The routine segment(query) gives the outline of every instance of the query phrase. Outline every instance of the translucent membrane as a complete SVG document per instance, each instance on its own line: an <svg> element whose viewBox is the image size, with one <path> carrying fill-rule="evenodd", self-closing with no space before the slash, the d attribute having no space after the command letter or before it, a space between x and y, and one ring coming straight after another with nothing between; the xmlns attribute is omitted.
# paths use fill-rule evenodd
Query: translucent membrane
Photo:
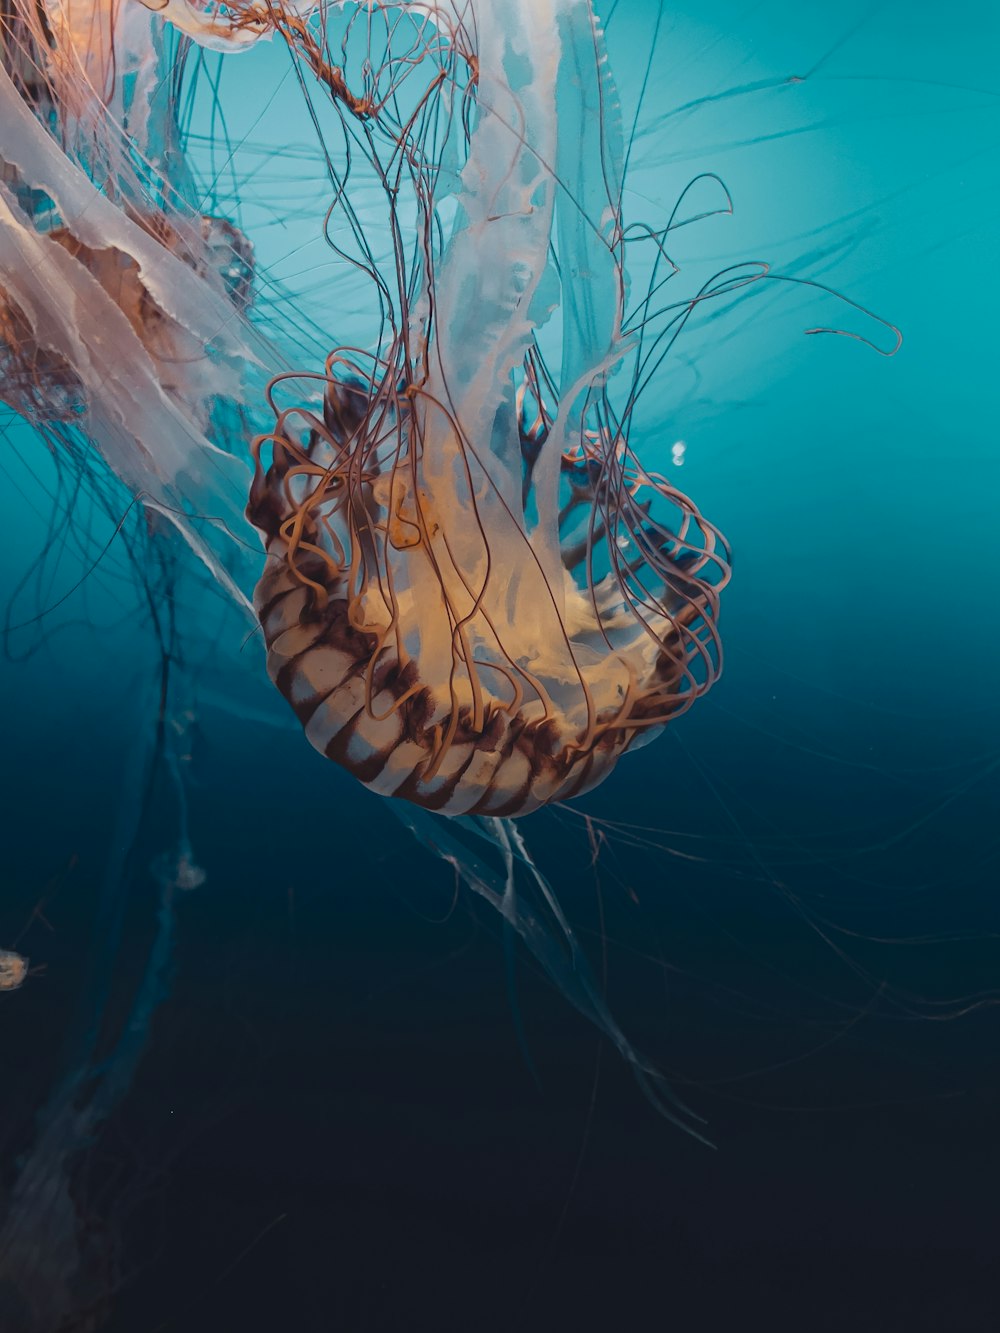
<svg viewBox="0 0 1000 1333"><path fill-rule="evenodd" d="M249 369L264 360L271 371L279 362L241 315L249 298L253 250L229 221L200 215L188 202L186 168L178 148L160 20L135 0L117 4L62 0L36 5L18 1L3 9L0 28L0 399L33 422L51 443L99 449L106 463L146 505L166 513L232 596L243 598L235 573L246 553L258 546L242 514L249 480L246 464L213 439L220 404L240 398Z"/></svg>

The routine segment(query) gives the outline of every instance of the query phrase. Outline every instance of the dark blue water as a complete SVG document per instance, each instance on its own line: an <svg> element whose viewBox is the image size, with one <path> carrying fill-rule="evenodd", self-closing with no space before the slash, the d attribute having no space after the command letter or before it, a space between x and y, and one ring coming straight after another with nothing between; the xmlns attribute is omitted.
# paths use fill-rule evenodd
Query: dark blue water
<svg viewBox="0 0 1000 1333"><path fill-rule="evenodd" d="M713 694L574 809L530 816L522 830L584 944L618 1022L704 1121L711 1149L659 1118L618 1056L504 936L499 921L375 799L313 753L263 683L259 646L186 567L171 598L180 628L163 727L156 726L162 662L133 570L117 549L43 620L12 635L0 678L4 711L0 941L42 969L0 1003L0 1183L7 1227L0 1330L28 1328L25 1289L66 1281L60 1328L139 1333L263 1330L774 1329L975 1333L1000 1327L996 1274L1000 1241L1000 914L997 903L1000 718L997 702L997 383L992 364L997 283L990 250L997 197L997 19L988 5L817 5L805 14L781 2L671 10L631 181L635 200L662 201L700 169L723 174L737 208L684 239L693 272L752 257L830 285L903 329L904 348L890 361L850 339L801 335L827 323L892 344L892 337L813 290L772 291L697 329L647 405L649 449L685 441L681 483L734 543L735 573L723 614L727 671ZM3 572L10 590L66 532L49 533L53 474L36 439L13 428L3 460ZM54 606L86 572L111 527L96 516L13 602L15 623ZM620 1L608 37L627 99L654 8ZM181 790L201 886L164 894L177 854Z"/></svg>

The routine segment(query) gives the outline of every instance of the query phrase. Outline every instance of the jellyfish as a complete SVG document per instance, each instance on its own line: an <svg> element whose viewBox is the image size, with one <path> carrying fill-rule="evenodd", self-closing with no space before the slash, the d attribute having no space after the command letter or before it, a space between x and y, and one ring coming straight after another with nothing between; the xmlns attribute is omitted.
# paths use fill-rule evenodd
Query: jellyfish
<svg viewBox="0 0 1000 1333"><path fill-rule="evenodd" d="M238 400L248 369L263 352L249 321L236 318L248 299L253 251L232 223L200 213L186 200L191 187L177 143L177 122L169 101L171 59L153 16L134 0L120 6L73 0L69 4L7 6L0 17L0 105L4 130L0 156L0 401L31 421L56 456L89 458L91 473L103 462L149 512L165 515L233 600L246 603L237 566L255 545L243 519L246 465L231 450L218 416L223 405Z"/></svg>
<svg viewBox="0 0 1000 1333"><path fill-rule="evenodd" d="M9 991L17 989L23 984L29 968L28 960L14 950L0 949L0 991Z"/></svg>
<svg viewBox="0 0 1000 1333"><path fill-rule="evenodd" d="M572 1002L607 1034L644 1079L656 1077L611 1019L553 890L509 820L596 786L625 751L649 741L712 685L719 673L718 602L730 568L720 533L629 442L635 406L688 302L655 323L651 295L672 270L659 231L625 226L622 203L624 136L602 34L589 0L406 3L146 4L141 0L11 0L0 18L0 400L29 421L59 464L69 460L84 487L108 469L146 514L148 546L177 533L227 600L258 622L267 650L267 670L317 748L386 797L414 837L492 904ZM306 365L254 315L254 246L234 220L206 207L187 163L179 103L186 63L200 47L232 59L261 41L284 42L320 135L331 194L324 232L332 249L364 276L379 326L374 339L339 342L335 284L324 355ZM655 253L646 296L629 307L626 253L635 243ZM201 881L186 834L162 876L177 888ZM382 221L358 219L357 177L381 193ZM470 822L447 829L425 821L424 811ZM344 142L338 155L326 140L337 123ZM388 248L374 256L376 230Z"/></svg>
<svg viewBox="0 0 1000 1333"><path fill-rule="evenodd" d="M275 33L334 106L382 188L395 259L389 273L371 269L371 298L383 315L375 346L336 345L321 366L277 369L267 389L274 422L252 442L253 478L241 495L267 553L252 599L266 641L268 674L295 710L310 742L373 790L450 815L518 816L589 790L606 777L622 753L649 741L711 686L722 666L716 615L729 568L726 542L691 501L637 455L629 431L643 377L643 317L628 322L622 126L601 30L588 0L552 4L386 3L351 14L336 64L325 29L332 7L167 5L154 15L132 0L120 12L78 2L52 11L16 6L7 27L4 102L12 121L4 152L7 257L0 317L8 403L64 423L87 417L87 432L132 491L169 516L235 596L243 596L233 551L217 554L218 533L249 547L238 504L244 467L213 438L212 404L244 395L234 367L277 363L243 319L252 263L248 243L231 225L184 209L169 127L155 134L151 110L165 77L163 20L205 45L236 51ZM353 226L346 179L336 175L327 231ZM95 151L120 197L94 199ZM67 145L54 142L42 114L55 114ZM56 285L77 298L54 311ZM147 155L140 172L128 158L134 147ZM93 9L97 38L82 20Z"/></svg>
<svg viewBox="0 0 1000 1333"><path fill-rule="evenodd" d="M323 53L296 34L293 40L345 115L361 122L399 244L391 283L375 274L386 307L378 350L336 347L319 375L323 405L284 403L296 381L284 376L273 393L275 428L253 444L256 466L248 513L265 538L268 560L253 597L267 643L269 675L294 708L311 743L374 790L448 814L518 816L589 790L606 777L622 753L650 740L715 682L720 663L716 612L729 569L725 541L689 499L643 462L628 441L638 384L625 370L641 340L626 324L625 227L621 205L623 144L614 85L590 4L431 5L434 29L416 22L404 58L372 60L362 94L334 79Z"/></svg>

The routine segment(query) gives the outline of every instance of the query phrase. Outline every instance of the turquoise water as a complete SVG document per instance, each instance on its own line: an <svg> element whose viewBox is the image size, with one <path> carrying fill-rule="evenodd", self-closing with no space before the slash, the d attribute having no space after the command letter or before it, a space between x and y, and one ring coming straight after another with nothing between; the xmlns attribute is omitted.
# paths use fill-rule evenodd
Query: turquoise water
<svg viewBox="0 0 1000 1333"><path fill-rule="evenodd" d="M891 332L817 290L778 282L692 327L644 405L643 448L665 471L682 440L677 480L733 542L735 577L724 602L725 678L705 701L577 806L597 823L559 810L530 817L523 829L602 977L616 1018L705 1121L714 1152L657 1119L614 1054L518 953L511 965L498 922L369 795L311 752L264 685L256 646L189 573L176 594L190 693L178 700L193 852L207 879L178 903L166 961L147 997L161 858L176 838L176 791L153 755L159 659L125 555L116 547L88 574L113 525L77 509L78 535L13 602L15 623L56 608L11 636L2 672L6 761L0 947L17 947L46 969L0 1008L4 1185L40 1141L36 1111L57 1102L60 1074L128 1067L92 1125L61 1131L75 1214L87 1223L79 1305L104 1290L95 1326L124 1333L157 1329L503 1329L631 1327L919 1330L995 1329L998 1044L996 591L997 393L994 353L998 21L991 6L821 5L676 5L663 18L629 175L628 210L655 219L698 171L720 174L735 210L678 232L675 257L692 279L747 258L832 288L903 330L903 349L889 360L851 338L803 332L832 325L892 347ZM305 232L318 199L308 159L260 153L268 168L240 201L260 259L316 316L365 318L347 287L320 288ZM13 427L2 463L3 573L12 588L48 545L54 475L37 441ZM251 76L226 70L220 89L233 136L271 147L308 141L282 91L262 123ZM609 44L626 106L635 104L657 7L623 0L609 12ZM53 1214L34 1210L39 1268L52 1256ZM138 1053L119 1038L136 1014L149 1026ZM303 220L274 212L274 197L293 197Z"/></svg>

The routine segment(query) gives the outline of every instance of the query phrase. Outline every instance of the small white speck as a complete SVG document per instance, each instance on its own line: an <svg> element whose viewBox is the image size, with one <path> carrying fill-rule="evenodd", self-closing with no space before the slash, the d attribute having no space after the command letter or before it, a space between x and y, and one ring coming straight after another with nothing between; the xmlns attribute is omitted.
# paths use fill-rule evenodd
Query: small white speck
<svg viewBox="0 0 1000 1333"><path fill-rule="evenodd" d="M678 440L673 444L671 450L673 466L679 467L683 466L686 450L686 445L684 441Z"/></svg>

